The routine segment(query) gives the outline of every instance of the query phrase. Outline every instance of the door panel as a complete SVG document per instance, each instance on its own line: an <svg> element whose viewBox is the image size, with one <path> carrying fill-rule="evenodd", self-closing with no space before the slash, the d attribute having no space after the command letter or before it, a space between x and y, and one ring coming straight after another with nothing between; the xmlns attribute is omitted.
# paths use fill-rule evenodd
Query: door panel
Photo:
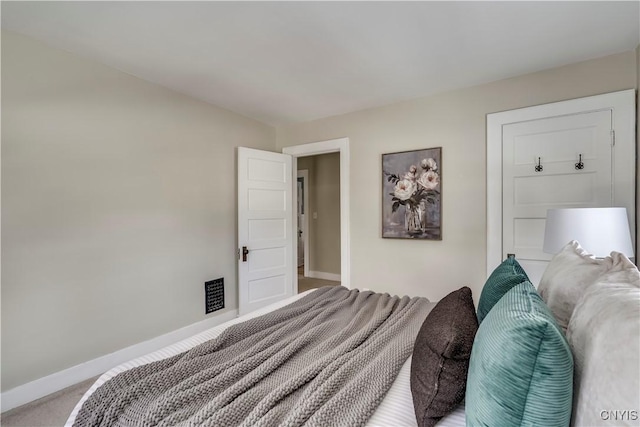
<svg viewBox="0 0 640 427"><path fill-rule="evenodd" d="M514 253L536 287L552 255L542 251L546 213L549 208L602 207L612 205L612 155L611 136L612 122L610 110L548 118L503 125L503 224L502 237L503 259L510 253ZM581 158L583 165L582 170L575 167Z"/></svg>
<svg viewBox="0 0 640 427"><path fill-rule="evenodd" d="M292 272L293 237L291 233L293 218L291 170L291 156L283 154L238 147L238 240L241 254L243 246L249 250L245 261L241 255L238 261L239 311L241 315L293 295Z"/></svg>
<svg viewBox="0 0 640 427"><path fill-rule="evenodd" d="M287 285L286 276L281 274L272 277L260 278L249 280L248 285L248 299L251 304L258 304L267 301L264 305L270 304L275 301L274 298L280 299L287 296L286 291Z"/></svg>
<svg viewBox="0 0 640 427"><path fill-rule="evenodd" d="M267 217L262 219L253 218L247 220L248 228L248 238L251 242L256 243L266 240L268 241L276 239L284 240L287 236L287 220L279 218L274 220ZM250 212L256 212L255 210Z"/></svg>
<svg viewBox="0 0 640 427"><path fill-rule="evenodd" d="M248 259L248 268L249 272L263 271L274 268L285 268L286 264L286 252L284 248L266 248L264 249L255 249L251 250L251 255Z"/></svg>

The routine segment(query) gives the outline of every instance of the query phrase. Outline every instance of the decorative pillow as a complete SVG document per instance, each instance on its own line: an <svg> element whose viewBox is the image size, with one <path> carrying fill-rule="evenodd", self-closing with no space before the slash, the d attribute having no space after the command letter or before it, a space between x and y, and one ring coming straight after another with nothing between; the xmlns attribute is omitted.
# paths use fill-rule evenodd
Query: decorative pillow
<svg viewBox="0 0 640 427"><path fill-rule="evenodd" d="M434 426L444 416L453 411L464 398L469 360L474 339L478 326L471 290L467 286L451 293L438 302L426 318L416 338L411 365L410 384L418 427Z"/></svg>
<svg viewBox="0 0 640 427"><path fill-rule="evenodd" d="M477 314L480 324L491 309L502 297L508 291L515 286L525 281L530 281L524 270L514 257L508 257L494 270L487 280L482 290L478 305L478 312Z"/></svg>
<svg viewBox="0 0 640 427"><path fill-rule="evenodd" d="M622 253L612 253L616 258L609 257L598 259L584 250L577 241L571 241L557 254L553 258L544 273L538 287L538 291L553 313L561 329L565 332L576 304L582 295L586 292L587 288L598 280L605 273L609 275L611 280L624 279L628 272L629 277L633 276L630 267L635 271L635 267Z"/></svg>
<svg viewBox="0 0 640 427"><path fill-rule="evenodd" d="M603 283L599 282L590 287L577 304L567 330L567 337L575 358L573 426L638 425L640 406L639 396L640 382L640 283L630 284Z"/></svg>
<svg viewBox="0 0 640 427"><path fill-rule="evenodd" d="M625 284L640 288L640 272L634 263L629 260L624 254L614 251L607 258L611 260L611 264L607 264L608 270L598 277L597 283L608 283Z"/></svg>
<svg viewBox="0 0 640 427"><path fill-rule="evenodd" d="M551 312L541 299L532 284L524 281L510 290L494 306L479 327L474 344L470 361L465 406L467 426L492 426L496 425L513 426L568 426L571 417L573 362L571 351Z"/></svg>

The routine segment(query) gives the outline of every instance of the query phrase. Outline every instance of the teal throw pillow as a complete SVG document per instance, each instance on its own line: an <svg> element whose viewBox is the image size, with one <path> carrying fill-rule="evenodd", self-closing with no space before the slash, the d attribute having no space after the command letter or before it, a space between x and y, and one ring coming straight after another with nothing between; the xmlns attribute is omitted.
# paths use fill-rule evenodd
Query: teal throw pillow
<svg viewBox="0 0 640 427"><path fill-rule="evenodd" d="M511 289L498 301L479 327L472 350L467 383L465 409L467 426L544 426L548 427L568 426L571 419L573 383L573 357L569 346L552 313L529 282L524 282Z"/></svg>
<svg viewBox="0 0 640 427"><path fill-rule="evenodd" d="M479 301L477 310L478 320L480 324L492 308L511 288L525 281L530 281L524 270L514 257L508 257L494 270L487 280L482 290Z"/></svg>

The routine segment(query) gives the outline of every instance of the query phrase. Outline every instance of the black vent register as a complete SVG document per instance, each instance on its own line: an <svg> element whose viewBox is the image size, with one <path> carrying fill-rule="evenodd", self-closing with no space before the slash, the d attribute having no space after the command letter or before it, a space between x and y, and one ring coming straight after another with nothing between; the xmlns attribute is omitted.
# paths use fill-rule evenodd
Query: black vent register
<svg viewBox="0 0 640 427"><path fill-rule="evenodd" d="M205 282L205 313L207 314L224 308L224 278L220 278Z"/></svg>

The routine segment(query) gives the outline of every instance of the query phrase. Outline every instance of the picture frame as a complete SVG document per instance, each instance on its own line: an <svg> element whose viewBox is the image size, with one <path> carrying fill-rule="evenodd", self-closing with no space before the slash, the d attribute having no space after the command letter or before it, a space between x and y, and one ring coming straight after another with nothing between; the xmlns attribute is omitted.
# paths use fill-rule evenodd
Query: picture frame
<svg viewBox="0 0 640 427"><path fill-rule="evenodd" d="M436 147L400 152L382 154L382 238L434 240L442 240L442 147Z"/></svg>

